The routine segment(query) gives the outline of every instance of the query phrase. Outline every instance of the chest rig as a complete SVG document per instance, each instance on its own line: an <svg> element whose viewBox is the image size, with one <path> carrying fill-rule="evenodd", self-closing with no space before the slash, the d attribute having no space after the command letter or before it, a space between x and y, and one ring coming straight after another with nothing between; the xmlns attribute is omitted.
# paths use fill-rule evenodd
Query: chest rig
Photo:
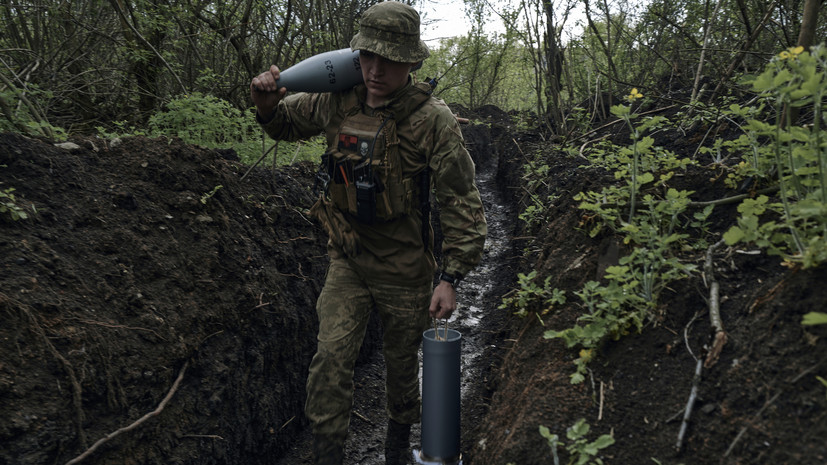
<svg viewBox="0 0 827 465"><path fill-rule="evenodd" d="M365 115L355 93L351 94L352 102L348 105L335 137L330 141L320 167L320 173L326 180L326 192L332 202L342 211L349 213L365 224L389 221L423 208L429 193L429 181L426 168L423 172L413 176L404 177L397 127L430 98L436 82L413 84L393 105L376 110L373 115Z"/></svg>

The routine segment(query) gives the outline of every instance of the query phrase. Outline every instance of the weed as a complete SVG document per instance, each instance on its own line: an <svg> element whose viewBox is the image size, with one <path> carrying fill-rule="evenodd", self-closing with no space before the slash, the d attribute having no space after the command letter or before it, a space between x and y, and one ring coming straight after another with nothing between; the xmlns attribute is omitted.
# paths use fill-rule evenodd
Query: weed
<svg viewBox="0 0 827 465"><path fill-rule="evenodd" d="M612 445L616 442L613 437L609 435L602 435L595 440L590 442L586 437L590 430L590 426L585 419L580 419L573 425L567 429L566 436L568 440L568 445L560 441L558 435L551 433L547 427L540 425L539 430L540 434L548 440L549 447L551 448L555 464L560 463L557 454L557 446L565 446L570 455L568 465L590 465L592 464L603 465L602 459L597 456L600 450Z"/></svg>
<svg viewBox="0 0 827 465"><path fill-rule="evenodd" d="M521 317L525 317L528 313L529 306L538 301L548 306L539 313L544 315L550 311L554 305L564 304L566 300L565 292L558 289L549 289L550 276L545 279L542 287L534 282L538 272L534 270L528 274L518 273L518 279L519 289L515 289L504 297L499 309L507 309L511 308L515 309L514 314Z"/></svg>
<svg viewBox="0 0 827 465"><path fill-rule="evenodd" d="M19 205L17 199L13 193L15 189L10 187L5 189L0 190L0 214L6 214L14 221L23 220L28 219L28 215L25 209ZM34 206L32 204L32 210L36 213Z"/></svg>
<svg viewBox="0 0 827 465"><path fill-rule="evenodd" d="M216 185L210 192L206 193L201 196L200 200L202 204L206 204L208 200L214 196L223 186L221 185Z"/></svg>
<svg viewBox="0 0 827 465"><path fill-rule="evenodd" d="M739 207L740 219L724 236L728 245L752 242L765 249L771 254L782 256L785 262L806 268L816 266L827 261L827 139L827 132L822 127L822 103L827 95L827 49L824 45L811 48L811 53L796 48L783 51L767 65L763 73L752 80L752 85L776 111L776 125L749 118L744 126L753 134L771 141L766 148L756 148L749 152L754 166L775 166L780 202L770 202L766 196L745 200ZM813 125L792 125L792 109L811 105L814 112Z"/></svg>

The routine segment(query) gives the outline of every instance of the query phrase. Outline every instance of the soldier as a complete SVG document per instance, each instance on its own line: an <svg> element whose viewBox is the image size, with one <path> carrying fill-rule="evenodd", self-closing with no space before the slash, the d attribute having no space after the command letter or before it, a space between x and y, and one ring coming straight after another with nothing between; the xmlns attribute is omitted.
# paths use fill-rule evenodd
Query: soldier
<svg viewBox="0 0 827 465"><path fill-rule="evenodd" d="M396 1L385 1L368 8L360 19L360 30L349 44L359 55L364 82L344 92L286 94L288 89L275 87L280 73L275 65L251 81L251 98L257 109L256 119L274 140L297 140L325 133L328 145L319 172L323 192L311 211L329 234L328 249L330 263L316 309L319 318L318 347L309 370L305 411L314 431L314 455L317 464L342 464L353 396L353 370L372 308L376 308L383 326L383 348L386 364L386 386L388 425L385 446L386 464L408 464L411 425L420 421L419 367L418 354L422 333L429 325L429 318L448 319L456 307L456 285L480 261L487 228L479 192L474 181L475 167L466 149L456 119L444 102L431 96L432 85L412 82L410 70L430 55L427 47L420 39L420 17L412 7ZM431 189L438 203L444 236L441 269L437 270L429 214Z"/></svg>

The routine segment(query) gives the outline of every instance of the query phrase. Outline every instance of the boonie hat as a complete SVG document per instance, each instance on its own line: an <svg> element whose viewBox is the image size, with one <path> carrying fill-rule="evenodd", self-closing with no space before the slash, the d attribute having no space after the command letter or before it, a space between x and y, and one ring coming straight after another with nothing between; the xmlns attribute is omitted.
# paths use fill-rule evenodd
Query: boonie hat
<svg viewBox="0 0 827 465"><path fill-rule="evenodd" d="M426 44L420 40L420 16L414 8L398 1L385 1L372 6L365 11L360 20L360 31L351 39L350 46L352 50L362 50L372 52L393 61L412 63L421 61L428 57L430 53Z"/></svg>

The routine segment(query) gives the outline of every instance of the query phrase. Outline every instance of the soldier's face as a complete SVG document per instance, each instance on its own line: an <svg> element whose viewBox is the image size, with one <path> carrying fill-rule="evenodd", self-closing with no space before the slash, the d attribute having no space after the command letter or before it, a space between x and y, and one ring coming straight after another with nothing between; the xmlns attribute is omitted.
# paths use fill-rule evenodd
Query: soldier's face
<svg viewBox="0 0 827 465"><path fill-rule="evenodd" d="M360 54L360 60L361 68L368 95L368 105L379 104L395 91L402 87L407 83L408 75L413 64L393 61L371 52L363 51Z"/></svg>

